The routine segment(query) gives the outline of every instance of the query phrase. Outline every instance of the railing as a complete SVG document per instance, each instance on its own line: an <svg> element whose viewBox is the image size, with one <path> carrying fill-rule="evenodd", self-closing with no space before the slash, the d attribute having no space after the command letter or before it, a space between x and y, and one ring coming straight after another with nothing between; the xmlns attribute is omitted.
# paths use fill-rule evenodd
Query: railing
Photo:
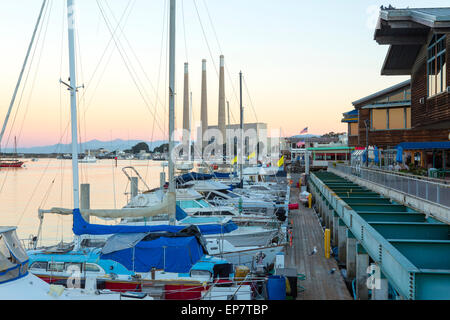
<svg viewBox="0 0 450 320"><path fill-rule="evenodd" d="M439 204L443 206L450 207L450 185L433 181L429 179L422 179L380 170L376 170L362 167L353 167L340 164L335 164L334 168L339 171L349 175L353 175L365 180L382 185L388 188L408 194L427 201Z"/></svg>

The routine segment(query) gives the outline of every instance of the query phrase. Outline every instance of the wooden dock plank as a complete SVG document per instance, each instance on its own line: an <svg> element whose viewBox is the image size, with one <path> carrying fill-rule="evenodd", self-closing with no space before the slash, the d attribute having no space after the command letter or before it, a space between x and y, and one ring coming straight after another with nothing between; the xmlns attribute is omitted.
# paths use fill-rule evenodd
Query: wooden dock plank
<svg viewBox="0 0 450 320"><path fill-rule="evenodd" d="M303 281L299 281L298 285L305 288L304 292L299 292L297 300L351 300L352 297L346 286L335 259L326 259L324 255L323 230L315 212L300 205L299 210L291 210L288 220L293 222L293 246L288 248L286 254L285 263L287 268L296 268L298 273L304 274L307 278ZM299 189L293 187L291 190L291 203L298 202ZM315 246L317 249L317 253L310 255ZM330 272L333 268L337 270L333 273Z"/></svg>

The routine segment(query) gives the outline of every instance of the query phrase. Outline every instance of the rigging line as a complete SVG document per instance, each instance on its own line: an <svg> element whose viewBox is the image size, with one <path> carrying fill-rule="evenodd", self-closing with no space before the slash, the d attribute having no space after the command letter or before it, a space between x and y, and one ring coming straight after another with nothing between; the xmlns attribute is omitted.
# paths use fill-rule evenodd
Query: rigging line
<svg viewBox="0 0 450 320"><path fill-rule="evenodd" d="M17 83L10 104L7 115L6 116L3 125L2 130L0 133L0 145L2 140L3 136L9 117L10 113L15 101L16 95L19 89L20 84L27 65L28 59L34 43L34 40L39 28L42 26L40 22L45 8L46 8L47 0L43 0L43 1L35 28L34 29L33 33L27 52Z"/></svg>
<svg viewBox="0 0 450 320"><path fill-rule="evenodd" d="M214 26L209 10L207 4L205 0L203 0L204 5L206 9L207 14L209 18L210 23L212 27L213 32L215 36L216 41L219 49L219 51L222 55L222 51L220 43L218 39L218 38L215 27Z"/></svg>
<svg viewBox="0 0 450 320"><path fill-rule="evenodd" d="M183 26L184 40L185 50L186 62L189 62L188 54L187 43L186 32L185 15L184 4L184 0L181 1L182 5L182 18Z"/></svg>
<svg viewBox="0 0 450 320"><path fill-rule="evenodd" d="M6 145L8 145L11 135L16 119L23 97L24 93L31 71L36 52L38 46L35 45L32 52L31 57L31 61L29 66L27 72L24 83L14 116L11 125L11 130L8 134L7 143ZM43 27L43 23L40 23L42 16L42 10L39 19L39 29L37 25L35 29L37 32L38 37L37 38L39 42L41 32ZM3 180L2 186L0 188L0 194L2 193L7 179L10 171L7 171L5 176ZM20 79L21 79L25 70L25 63L21 72ZM15 92L10 107L11 108L14 103L15 99L16 91ZM46 13L48 8L48 5L45 6L45 11L43 15L45 20ZM6 125L9 114L4 122L3 128L6 129ZM27 54L26 60L28 60L29 53L31 50L31 45ZM33 40L36 34L33 33ZM46 0L44 4L47 4ZM16 88L18 91L18 86ZM44 9L44 7L41 8Z"/></svg>
<svg viewBox="0 0 450 320"><path fill-rule="evenodd" d="M44 12L43 16L42 22L39 26L39 30L37 32L37 39L33 48L33 51L31 55L31 60L25 77L24 84L22 88L19 100L17 104L16 110L15 110L12 122L10 126L10 130L8 133L7 141L5 147L10 144L9 143L14 126L24 97L26 87L28 83L28 80L30 76L33 64L36 54L38 47L37 43L38 43L44 27L44 23L49 6L47 5ZM6 129L6 124L8 120L6 118L2 129ZM16 90L12 99L15 101L16 97ZM20 79L22 78L23 74L21 71ZM3 138L4 130L1 135L1 138ZM28 54L25 60L28 60ZM13 105L11 103L10 107L11 109ZM9 114L7 116L9 119ZM25 63L24 66L25 68Z"/></svg>
<svg viewBox="0 0 450 320"><path fill-rule="evenodd" d="M77 123L79 135L78 136L79 141L78 147L79 145L79 153L82 153L83 146L82 137L83 137L82 124L84 124L84 141L87 142L86 123L86 117L83 117L83 122L81 119L81 114L80 110L85 107L85 99L83 94L81 97L77 93L76 97L78 110L77 115L78 120ZM79 72L77 72L77 77L81 76L81 82L77 78L77 83L82 83L84 86L84 74L82 62L81 47L81 42L80 42L78 29L75 30L76 41L75 46L77 53L75 56L76 62L76 67ZM89 166L86 164L82 164L81 169L82 183L84 175L84 182L87 183L88 179L88 171Z"/></svg>
<svg viewBox="0 0 450 320"><path fill-rule="evenodd" d="M248 87L244 76L243 78L244 86L246 90L248 97L250 101L250 104L254 113L254 114L256 121L257 123L258 121L258 119L256 111L253 104L251 96L249 92Z"/></svg>
<svg viewBox="0 0 450 320"><path fill-rule="evenodd" d="M111 36L104 51L103 52L88 82L87 81L88 84L83 92L83 97L89 89L91 87L90 84L93 80L97 72L100 67L105 56L109 49L109 48L113 41L113 36ZM123 18L124 18L130 4L131 4L131 0L129 0L128 4L120 19L118 24L115 28L113 34L114 35L115 35L119 26L122 22ZM94 93L95 93L97 89L102 77L103 77L104 71L100 77L96 87L94 89ZM105 65L105 71L113 53L113 51L112 50L108 60ZM124 22L124 24L126 24L128 20L131 10L130 11ZM93 98L91 98L86 109L90 108L89 107L92 102ZM101 17L101 13L99 11L99 17Z"/></svg>
<svg viewBox="0 0 450 320"><path fill-rule="evenodd" d="M42 180L50 165L50 162L52 161L48 161L46 167L40 177L37 184L34 189L30 197L29 198L27 203L23 211L20 216L18 221L16 225L19 225L22 219L32 200L37 191L40 184L41 184Z"/></svg>
<svg viewBox="0 0 450 320"><path fill-rule="evenodd" d="M219 73L216 65L214 57L213 57L211 49L205 32L198 9L196 2L196 0L193 0L194 5L196 10L197 15L202 31L204 38L205 41L211 58L217 75L217 77L219 77Z"/></svg>
<svg viewBox="0 0 450 320"><path fill-rule="evenodd" d="M112 159L111 163L112 167L112 171L113 189L114 207L115 210L117 208L116 203L116 191L115 174L114 163L114 159ZM113 146L112 143L113 140L112 135L112 129L111 131L110 137L111 145L111 150Z"/></svg>
<svg viewBox="0 0 450 320"><path fill-rule="evenodd" d="M48 17L46 24L43 38L41 44L40 52L38 58L36 66L36 68L32 82L32 84L28 98L28 99L25 110L24 115L19 132L17 141L20 141L22 135L23 129L26 119L30 105L30 101L31 101L33 95L39 68L41 62L44 49L44 46L47 34L49 22L50 20L50 15L52 11L53 5L53 1L50 1L50 7Z"/></svg>
<svg viewBox="0 0 450 320"><path fill-rule="evenodd" d="M134 69L131 65L131 69L126 60L124 56L124 55L120 49L116 39L114 38L115 45L119 52L125 65L143 101L150 113L154 116L156 116L156 114L152 114L152 112L142 91L137 82L137 80L133 74ZM97 5L98 5L107 26L111 34L111 29L106 16L105 15L104 11L100 4L98 0L97 1ZM156 107L155 110L156 112Z"/></svg>
<svg viewBox="0 0 450 320"><path fill-rule="evenodd" d="M168 4L167 0L166 0L164 4L163 21L161 38L160 45L160 54L158 72L157 88L155 101L158 101L159 93L159 89L161 78L162 59L163 55L164 37L166 30L166 26L168 26L166 22L166 18L168 17L167 11L168 13ZM153 142L154 136L156 118L154 116L153 121L152 128L152 132L150 141L151 145L154 145L154 140ZM146 172L144 176L145 181L147 179L148 169L148 165L149 167L150 160L148 160L147 165ZM164 109L164 115L165 113L165 103L163 107ZM163 135L165 135L165 131L162 131Z"/></svg>
<svg viewBox="0 0 450 320"><path fill-rule="evenodd" d="M149 83L155 94L156 96L156 91L154 86L141 62L131 44L126 36L126 35L121 27L119 25L120 32L123 37L128 45L128 46L130 50L137 62L143 74ZM109 2L106 2L106 6L107 6L111 13L112 18L116 21L117 21L112 10L111 9L108 3ZM155 109L157 106L158 101L155 102L155 103ZM159 101L161 105L163 104Z"/></svg>
<svg viewBox="0 0 450 320"><path fill-rule="evenodd" d="M65 14L66 6L62 4L62 10L61 31L61 35L60 58L60 79L62 79L63 58L64 48L64 38L65 22L66 12ZM62 118L63 112L62 113L63 108L62 97L62 86L59 86L59 105L60 109L59 126L59 133L61 136L63 132L62 130L63 122ZM61 158L60 165L61 178L60 191L60 204L62 207L63 199L63 185L64 187L63 178L64 174L63 172L63 168L64 160L63 162ZM62 219L60 219L60 223L62 223Z"/></svg>
<svg viewBox="0 0 450 320"><path fill-rule="evenodd" d="M223 54L223 50L222 50L218 36L212 19L207 3L205 0L203 0L204 5L209 19L210 24L218 46L220 54ZM237 93L228 69L226 65L225 64L225 68L227 72L229 80L233 90L234 97L238 105L239 101ZM234 122L235 122L234 113L230 110Z"/></svg>
<svg viewBox="0 0 450 320"><path fill-rule="evenodd" d="M159 66L157 88L154 87L153 84L148 75L145 71L145 68L143 67L141 62L128 39L124 33L122 28L120 28L121 34L124 38L128 45L128 46L137 62L142 72L146 78L155 93L155 101L154 106L155 110L155 114L157 114L156 112L158 104L158 101L163 107L164 105L159 98L159 94L160 72L160 68ZM163 25L163 33L162 37L164 34L164 30L165 18L166 6L164 6ZM115 16L108 3L106 3L109 9L114 20L116 20ZM153 126L152 137L151 141L153 139L154 125L157 117L153 117ZM160 67L161 65L161 57L160 59ZM161 43L161 48L162 48L162 44Z"/></svg>

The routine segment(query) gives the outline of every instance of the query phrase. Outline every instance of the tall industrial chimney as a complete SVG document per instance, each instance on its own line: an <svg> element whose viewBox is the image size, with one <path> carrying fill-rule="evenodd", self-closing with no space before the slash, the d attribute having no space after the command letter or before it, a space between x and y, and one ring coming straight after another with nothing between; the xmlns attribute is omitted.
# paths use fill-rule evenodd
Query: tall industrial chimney
<svg viewBox="0 0 450 320"><path fill-rule="evenodd" d="M220 65L219 88L219 93L218 116L218 128L222 135L224 145L227 141L226 140L226 122L225 99L225 88L224 65L224 57L222 54L220 57Z"/></svg>
<svg viewBox="0 0 450 320"><path fill-rule="evenodd" d="M204 139L205 133L208 128L208 120L207 99L207 80L206 65L206 61L204 58L202 61L202 80L201 107L201 119L202 133L202 137L203 145L208 142Z"/></svg>

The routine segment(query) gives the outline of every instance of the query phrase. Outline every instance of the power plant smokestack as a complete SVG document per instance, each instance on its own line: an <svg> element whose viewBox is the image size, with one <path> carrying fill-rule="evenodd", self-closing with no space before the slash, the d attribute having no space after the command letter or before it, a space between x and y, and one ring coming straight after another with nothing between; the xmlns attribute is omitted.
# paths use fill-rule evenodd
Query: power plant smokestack
<svg viewBox="0 0 450 320"><path fill-rule="evenodd" d="M206 65L206 61L204 58L202 61L202 84L201 91L202 89L201 96L201 115L202 137L201 137L204 146L207 142L207 140L203 137L205 137L205 133L208 128L208 120L207 99L207 80Z"/></svg>
<svg viewBox="0 0 450 320"><path fill-rule="evenodd" d="M184 88L183 109L183 145L185 145L189 143L190 137L190 132L191 128L190 123L190 111L189 90L189 78L188 63L184 63Z"/></svg>
<svg viewBox="0 0 450 320"><path fill-rule="evenodd" d="M227 141L226 140L226 121L225 98L225 86L224 57L222 54L220 57L220 65L219 88L219 93L218 116L218 128L222 135L224 145Z"/></svg>

